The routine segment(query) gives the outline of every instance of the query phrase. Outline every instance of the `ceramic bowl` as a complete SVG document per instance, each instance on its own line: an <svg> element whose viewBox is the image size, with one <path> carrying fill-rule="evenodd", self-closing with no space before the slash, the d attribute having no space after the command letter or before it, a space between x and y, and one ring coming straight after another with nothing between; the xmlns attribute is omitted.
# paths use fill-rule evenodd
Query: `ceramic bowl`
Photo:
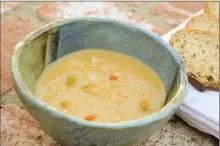
<svg viewBox="0 0 220 146"><path fill-rule="evenodd" d="M72 18L53 22L44 26L33 32L27 36L17 44L14 50L12 58L11 67L13 77L16 91L28 112L34 117L44 131L54 139L64 146L129 146L135 143L146 139L163 127L173 115L179 107L187 91L188 81L182 61L176 52L157 35L147 30L132 24L111 19L97 18ZM103 123L89 122L62 113L40 101L34 97L33 91L36 81L41 74L47 64L45 57L48 52L47 48L51 48L50 54L54 57L48 62L50 63L68 53L86 48L104 48L132 56L150 66L159 76L163 82L167 92L167 98L164 107L158 112L146 117L131 121L119 123Z"/></svg>

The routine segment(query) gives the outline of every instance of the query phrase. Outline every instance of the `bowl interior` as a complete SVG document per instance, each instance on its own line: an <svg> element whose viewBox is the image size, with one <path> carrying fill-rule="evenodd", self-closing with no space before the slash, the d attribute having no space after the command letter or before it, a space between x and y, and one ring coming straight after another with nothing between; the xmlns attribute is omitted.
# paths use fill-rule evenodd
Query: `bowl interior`
<svg viewBox="0 0 220 146"><path fill-rule="evenodd" d="M47 65L65 55L72 52L87 48L106 49L130 55L148 65L158 74L165 86L167 93L167 100L166 105L172 99L179 88L180 84L180 60L173 54L171 49L157 36L136 26L122 22L106 19L82 19L78 20L67 20L55 23L57 25L50 25L49 31L46 31L40 34L35 32L36 36L24 41L18 59L18 71L26 87L32 92L38 78ZM44 26L41 30L45 29Z"/></svg>

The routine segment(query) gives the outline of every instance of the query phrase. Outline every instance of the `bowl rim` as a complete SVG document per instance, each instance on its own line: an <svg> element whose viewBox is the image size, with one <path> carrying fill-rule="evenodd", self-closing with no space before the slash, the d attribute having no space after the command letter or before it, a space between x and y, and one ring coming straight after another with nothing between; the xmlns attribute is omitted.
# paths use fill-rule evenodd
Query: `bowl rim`
<svg viewBox="0 0 220 146"><path fill-rule="evenodd" d="M179 107L187 92L188 86L188 79L186 73L185 68L181 59L176 51L161 38L157 35L150 31L138 25L118 20L114 19L107 18L93 17L79 17L76 18L63 19L49 23L37 29L22 39L15 47L12 55L11 62L11 71L14 82L15 88L17 88L16 92L19 92L20 96L29 102L30 102L39 109L43 109L54 117L61 119L65 119L71 122L76 123L82 126L86 127L90 127L112 129L118 129L133 128L142 126L163 119L167 117ZM180 83L179 87L172 100L167 104L160 110L148 116L140 118L135 120L127 121L119 123L109 123L89 122L79 118L69 115L63 113L48 105L34 97L33 93L28 90L23 81L19 71L18 64L18 60L20 55L22 51L23 46L28 43L35 39L44 33L52 29L53 28L62 26L71 23L77 22L78 21L92 21L116 23L122 26L122 27L126 27L130 29L137 30L149 36L156 41L166 49L167 49L174 58L177 63L178 67L178 73L180 76Z"/></svg>

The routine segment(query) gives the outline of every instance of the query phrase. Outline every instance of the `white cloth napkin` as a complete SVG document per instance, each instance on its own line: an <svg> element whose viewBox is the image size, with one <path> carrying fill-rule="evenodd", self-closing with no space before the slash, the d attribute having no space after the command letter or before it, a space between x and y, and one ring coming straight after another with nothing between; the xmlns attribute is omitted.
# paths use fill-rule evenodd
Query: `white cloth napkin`
<svg viewBox="0 0 220 146"><path fill-rule="evenodd" d="M185 121L190 125L198 129L199 130L212 135L216 137L217 138L219 138L219 92L213 91L208 90L204 92L201 92L194 88L193 86L189 85L188 93L187 94L177 114L178 115ZM163 36L161 37L167 42L169 42L170 38L176 31L185 27L185 25L190 18L183 23ZM199 11L196 15L203 13L203 11Z"/></svg>

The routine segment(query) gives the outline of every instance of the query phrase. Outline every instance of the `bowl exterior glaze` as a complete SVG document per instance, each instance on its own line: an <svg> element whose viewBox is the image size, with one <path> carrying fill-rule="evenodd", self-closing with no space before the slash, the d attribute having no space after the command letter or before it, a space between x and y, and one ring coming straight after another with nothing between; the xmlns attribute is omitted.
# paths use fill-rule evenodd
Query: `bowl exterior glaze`
<svg viewBox="0 0 220 146"><path fill-rule="evenodd" d="M137 26L123 22L110 19L92 18L80 18L78 19L69 19L53 22L40 28L24 38L21 42L18 43L14 50L12 58L11 67L12 74L16 91L20 98L26 109L36 120L44 131L54 139L64 146L129 146L137 142L146 139L163 127L178 109L187 91L188 83L187 77L181 60L175 51L158 36ZM69 46L75 45L76 51L94 45L90 48L110 48L110 50L121 52L133 56L138 59L151 66L160 76L168 92L166 104L162 110L147 117L131 121L115 124L117 123L110 123L106 124L89 122L73 117L64 114L36 99L33 94L34 85L37 79L45 68L45 50L50 30L54 28L62 28L66 29L73 24L77 26L77 31L82 25L80 24L88 24L83 26L85 31L74 35L76 42L71 45L71 35L67 35L72 31L67 31L63 34L68 34L64 37L59 37L63 39L67 37L67 44L69 43L64 50L67 54L74 50L68 49ZM96 42L94 40L99 39L104 35L109 36L111 40ZM99 34L91 35L91 31L95 30L101 30ZM125 31L129 37L123 36L120 31L121 30ZM142 47L143 49L138 49L134 51L135 44L138 48ZM78 45L75 43L80 41L83 42ZM61 41L65 44L65 39ZM134 41L131 43L131 38ZM148 43L147 48L145 43Z"/></svg>

